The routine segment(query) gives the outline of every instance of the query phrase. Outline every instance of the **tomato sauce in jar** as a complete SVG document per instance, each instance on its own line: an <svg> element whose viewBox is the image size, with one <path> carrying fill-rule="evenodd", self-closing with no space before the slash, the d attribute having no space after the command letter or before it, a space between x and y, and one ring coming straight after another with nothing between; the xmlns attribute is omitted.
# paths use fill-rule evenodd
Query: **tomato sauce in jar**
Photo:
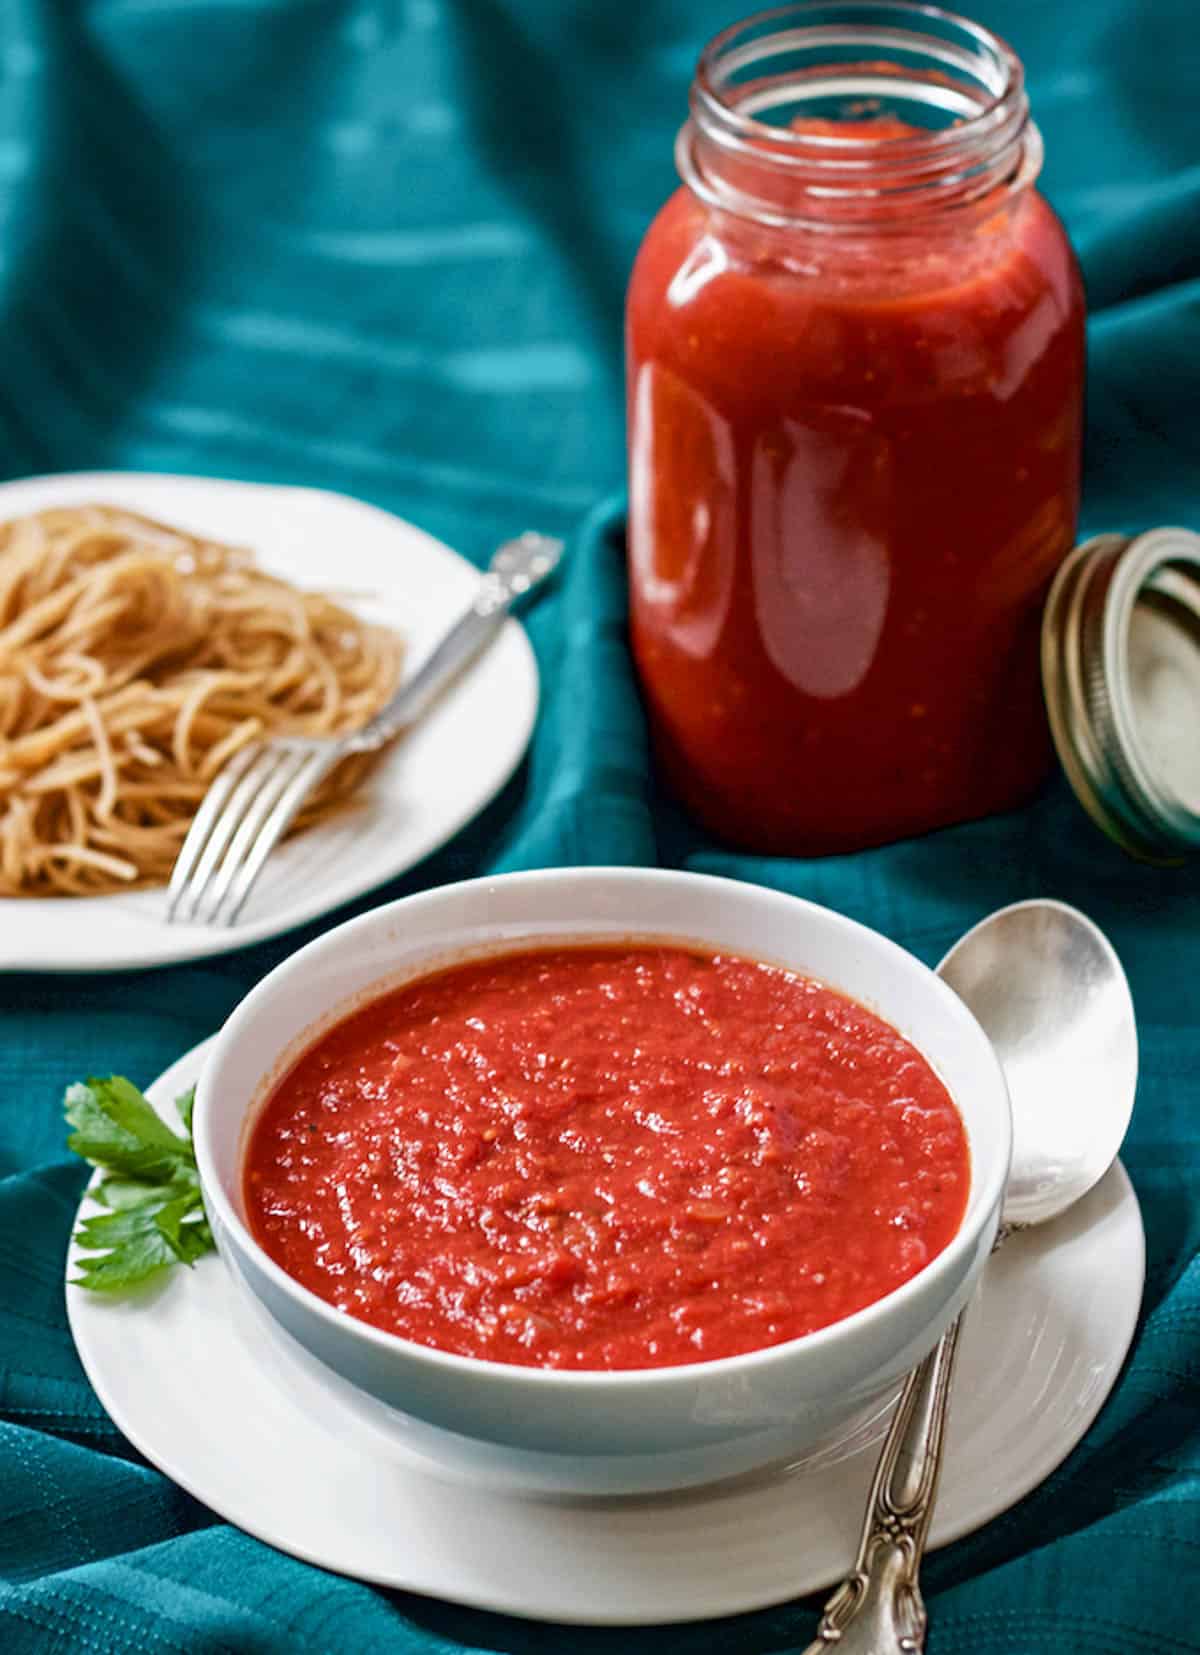
<svg viewBox="0 0 1200 1655"><path fill-rule="evenodd" d="M801 40L812 9L802 5L718 37L703 57L678 153L685 184L663 207L638 252L627 303L631 636L661 767L692 812L723 839L765 852L806 855L855 849L1012 806L1034 791L1052 757L1037 670L1040 611L1051 578L1074 539L1078 500L1083 364L1083 296L1075 260L1058 219L1032 186L1042 154L1013 54L985 31L947 17L977 75L898 70L858 24L869 62L819 66L824 47L767 50L785 24ZM888 16L910 30L912 59L932 22L903 5ZM953 121L924 126L945 103Z"/></svg>

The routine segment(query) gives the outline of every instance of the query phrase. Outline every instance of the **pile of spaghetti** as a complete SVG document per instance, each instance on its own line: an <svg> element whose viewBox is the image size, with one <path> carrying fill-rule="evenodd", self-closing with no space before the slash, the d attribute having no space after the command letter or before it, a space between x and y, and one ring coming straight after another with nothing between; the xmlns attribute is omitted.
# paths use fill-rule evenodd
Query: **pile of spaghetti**
<svg viewBox="0 0 1200 1655"><path fill-rule="evenodd" d="M256 569L250 555L114 507L53 508L0 525L0 896L100 893L135 884L165 882L199 802L217 771L241 747L276 733L334 736L362 724L389 698L399 678L402 645L394 633L361 622L326 596L301 591ZM333 770L296 824L303 827L341 802L362 776L365 761L355 758Z"/></svg>

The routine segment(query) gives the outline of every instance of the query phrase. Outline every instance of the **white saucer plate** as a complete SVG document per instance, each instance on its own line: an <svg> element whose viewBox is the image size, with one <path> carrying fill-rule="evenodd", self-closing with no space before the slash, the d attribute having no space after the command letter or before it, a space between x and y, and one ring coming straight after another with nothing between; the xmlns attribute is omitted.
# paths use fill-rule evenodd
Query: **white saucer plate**
<svg viewBox="0 0 1200 1655"><path fill-rule="evenodd" d="M271 858L235 928L166 925L163 890L153 888L84 899L0 898L0 970L95 971L149 967L212 956L288 931L396 877L446 842L498 792L517 766L530 738L538 702L538 674L524 630L512 620L430 712L382 757L353 808L284 844ZM355 499L318 490L179 476L126 473L49 475L0 485L0 520L51 506L93 502L125 506L186 529L251 549L263 567L302 586L343 595L348 608L402 632L410 671L471 600L480 575L465 559L411 524Z"/></svg>
<svg viewBox="0 0 1200 1655"><path fill-rule="evenodd" d="M491 1610L544 1620L615 1625L696 1620L764 1607L826 1587L844 1574L852 1558L877 1449L873 1445L820 1470L786 1471L669 1497L574 1501L515 1496L444 1477L354 1417L318 1412L310 1392L256 1334L220 1261L210 1254L193 1271L176 1270L149 1302L113 1302L67 1286L71 1330L88 1376L113 1421L145 1457L220 1515L282 1551L348 1576ZM1091 1425L1118 1376L1135 1328L1144 1281L1144 1235L1136 1195L1119 1163L1078 1207L1054 1224L1015 1237L992 1259L963 1335L942 1486L931 1539L936 1547L972 1531L1014 1504L1058 1467ZM207 1046L200 1046L162 1075L149 1094L161 1112L198 1077Z"/></svg>

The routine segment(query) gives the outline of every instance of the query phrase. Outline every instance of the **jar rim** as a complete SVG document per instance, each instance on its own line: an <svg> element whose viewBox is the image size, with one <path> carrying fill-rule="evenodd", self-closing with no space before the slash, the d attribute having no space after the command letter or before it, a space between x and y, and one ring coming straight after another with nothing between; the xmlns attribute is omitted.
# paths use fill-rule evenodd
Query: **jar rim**
<svg viewBox="0 0 1200 1655"><path fill-rule="evenodd" d="M923 0L794 0L743 19L713 37L701 52L689 98L691 116L681 133L677 154L683 181L708 203L769 224L809 223L821 228L837 227L839 211L855 217L890 205L932 211L977 201L1008 184L1028 184L1040 169L1042 143L1030 117L1021 61L1006 41L981 25ZM762 120L762 109L824 96L835 83L868 92L867 106L887 92L955 117L944 124L881 135L862 128L842 133ZM737 81L738 74L789 55L814 54L815 66L791 67L758 82ZM831 54L849 48L874 52L865 62L840 62ZM752 168L762 188L746 189L744 178ZM903 58L929 60L920 68L900 66ZM738 168L744 176L741 186L732 185L727 175Z"/></svg>
<svg viewBox="0 0 1200 1655"><path fill-rule="evenodd" d="M854 0L843 6L823 0L792 0L786 4L768 8L725 28L709 40L701 52L694 79L696 92L728 125L750 137L761 137L765 124L746 114L721 95L719 65L731 52L740 36L755 26L790 19L802 24L804 19L841 10L897 22L895 45L902 34L913 38L915 31L900 24L900 19L927 20L961 30L986 52L1003 72L1000 84L992 88L965 125L868 140L893 154L944 146L958 141L967 124L983 121L1011 96L1024 90L1024 71L1019 57L1003 37L970 19L924 0ZM808 133L788 127L770 127L771 138L800 153L811 146L817 154L862 158L862 136ZM863 26L847 19L845 26Z"/></svg>

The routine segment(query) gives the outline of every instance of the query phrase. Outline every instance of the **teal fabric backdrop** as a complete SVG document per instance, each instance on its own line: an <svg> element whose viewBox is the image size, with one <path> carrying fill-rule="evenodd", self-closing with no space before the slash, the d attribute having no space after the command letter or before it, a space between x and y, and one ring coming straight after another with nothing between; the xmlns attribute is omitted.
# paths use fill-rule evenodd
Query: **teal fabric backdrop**
<svg viewBox="0 0 1200 1655"><path fill-rule="evenodd" d="M188 471L335 486L399 511L479 560L499 536L527 525L569 532L623 481L620 331L623 284L643 227L672 184L671 145L698 46L739 12L730 0L10 0L0 11L0 469L5 475L100 466ZM655 791L624 632L618 507L577 532L566 579L528 619L546 692L530 760L480 821L384 896L483 871L557 862L652 861L735 874L815 897L880 927L929 960L990 906L1042 892L1077 902L1107 927L1128 966L1141 1019L1143 1076L1126 1159L1147 1218L1150 1275L1132 1362L1095 1427L1057 1475L1005 1517L929 1561L933 1653L1200 1650L1200 954L1197 874L1137 869L1098 836L1060 783L1024 812L859 856L809 864L734 857L702 839ZM139 1460L107 1421L82 1374L65 1328L61 1264L82 1171L65 1156L57 1105L66 1080L118 1066L144 1082L221 1022L240 994L310 932L205 965L116 978L0 978L0 1650L26 1652L591 1650L780 1651L803 1645L816 1625L813 1603L641 1637L541 1627L356 1585L282 1557L219 1521ZM1082 251L1093 311L1085 527L1200 524L1200 42L1193 0L992 0L974 9L1023 53L1047 150L1045 185Z"/></svg>

